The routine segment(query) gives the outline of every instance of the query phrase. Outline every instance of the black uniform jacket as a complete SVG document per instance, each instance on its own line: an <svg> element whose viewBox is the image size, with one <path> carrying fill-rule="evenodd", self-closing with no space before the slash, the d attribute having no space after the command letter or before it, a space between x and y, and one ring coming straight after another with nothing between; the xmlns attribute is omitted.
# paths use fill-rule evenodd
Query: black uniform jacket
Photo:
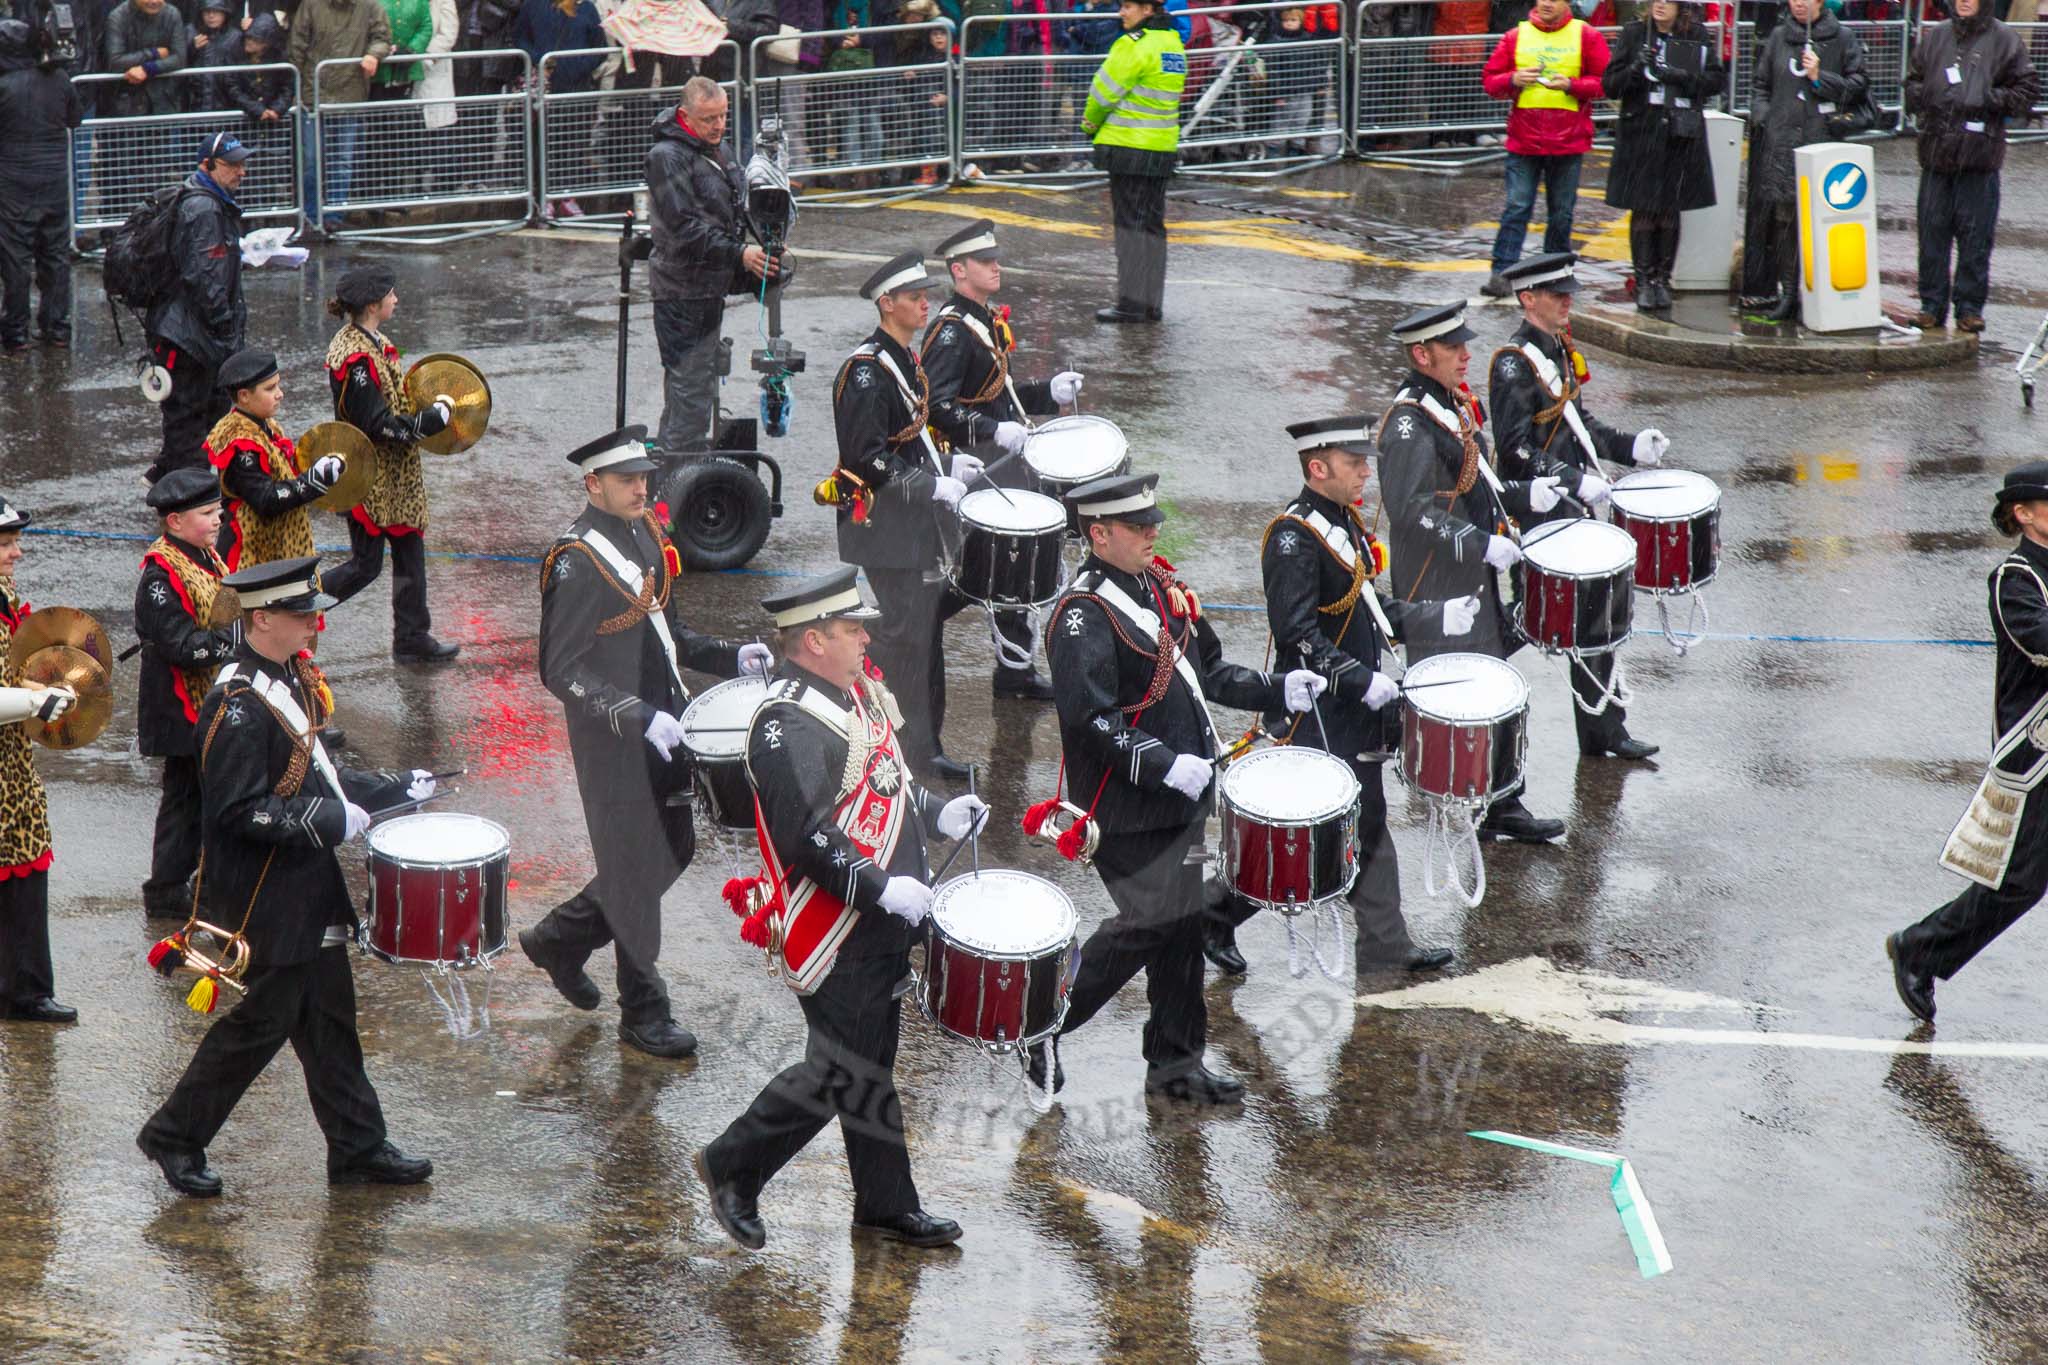
<svg viewBox="0 0 2048 1365"><path fill-rule="evenodd" d="M233 931L247 911L247 934L254 968L289 965L313 959L330 924L355 925L355 910L334 852L347 835L344 798L372 812L404 799L411 773L335 769L342 790L337 792L317 761L309 761L295 795L276 794L294 754L295 736L260 697L268 690L256 680L282 682L300 718L314 719L318 704L297 676L244 646L235 653L236 675L216 684L200 709L203 864L204 893L220 925Z"/></svg>
<svg viewBox="0 0 2048 1365"><path fill-rule="evenodd" d="M1439 601L1477 593L1482 599L1480 619L1472 635L1446 643L1441 631L1410 621L1410 659L1449 648L1504 654L1513 640L1493 570L1483 561L1489 535L1498 533L1504 515L1519 522L1529 517L1527 482L1506 479L1498 501L1482 471L1477 471L1467 492L1457 493L1465 452L1461 436L1439 419L1458 416L1458 398L1433 380L1411 370L1386 415L1378 437L1383 503L1389 531L1390 567L1395 595L1406 602ZM1484 432L1473 430L1480 462L1489 459Z"/></svg>
<svg viewBox="0 0 2048 1365"><path fill-rule="evenodd" d="M178 583L153 558L144 560L135 603L135 626L144 647L137 686L139 751L150 757L190 757L196 753L195 717L203 696L190 697L191 713L179 691L179 669L215 669L233 657L236 646L233 632L208 629L192 617ZM166 535L171 552L182 555L197 572L214 575L208 555Z"/></svg>
<svg viewBox="0 0 2048 1365"><path fill-rule="evenodd" d="M147 315L148 333L191 355L209 371L216 368L243 345L247 311L240 278L241 208L202 171L193 171L177 206L170 251L177 268L178 286Z"/></svg>
<svg viewBox="0 0 2048 1365"><path fill-rule="evenodd" d="M683 790L689 781L689 766L680 748L665 762L644 736L656 710L680 717L689 696L678 689L654 626L646 617L606 633L600 629L636 608L637 598L629 595L607 563L574 546L586 530L595 530L651 580L656 600L668 593L666 612L679 666L725 677L736 676L739 642L697 634L681 622L663 549L669 542L643 522L628 523L589 505L550 551L543 570L539 665L542 684L563 703L580 792L585 806L642 802Z"/></svg>
<svg viewBox="0 0 2048 1365"><path fill-rule="evenodd" d="M1025 416L1056 416L1060 408L1051 395L1049 381L1003 384L1009 357L995 349L995 322L987 308L956 293L933 318L923 340L922 357L930 389L932 421L957 448L992 446L997 425L1004 421L1021 421ZM1008 389L1013 385L1025 411L1018 412ZM970 319L980 328L981 336L963 318Z"/></svg>
<svg viewBox="0 0 2048 1365"><path fill-rule="evenodd" d="M1989 603L1996 644L1995 702L1997 735L2003 736L2024 719L2048 691L2048 631L2048 595L2044 595L2042 583L2048 582L2048 550L2023 537L2014 552L1990 574ZM2031 574L2010 563L2015 558L2024 562Z"/></svg>
<svg viewBox="0 0 2048 1365"><path fill-rule="evenodd" d="M936 562L942 545L941 518L957 525L957 514L932 500L934 479L947 471L936 466L919 435L928 419L928 385L918 357L878 329L843 364L835 386L834 411L840 466L869 486L873 507L866 523L854 522L850 499L838 505L838 548L843 562L880 569L924 568ZM908 401L896 379L878 356L886 352L912 393Z"/></svg>
<svg viewBox="0 0 2048 1365"><path fill-rule="evenodd" d="M1558 476L1565 495L1575 498L1581 475L1595 471L1584 447L1561 412L1548 421L1539 422L1536 414L1553 406L1557 400L1520 347L1532 342L1549 361L1560 380L1569 383L1574 372L1562 341L1525 321L1491 361L1488 396L1501 477L1526 482L1545 475ZM1581 390L1572 400L1602 460L1611 465L1634 466L1634 433L1617 430L1599 421L1588 411ZM1583 515L1577 508L1561 503L1549 512L1524 519L1524 523L1567 519Z"/></svg>
<svg viewBox="0 0 2048 1365"><path fill-rule="evenodd" d="M856 705L855 697L793 663L785 663L775 672L771 692L751 720L746 753L762 816L777 857L789 878L804 877L861 914L839 953L844 957L903 953L911 942L911 926L881 908L881 895L889 879L898 875L928 881L927 845L944 802L912 781L903 830L885 867L862 854L833 816L850 747L847 738L799 702L804 688L812 689L849 714ZM887 784L901 780L901 767L870 761L866 780L885 796Z"/></svg>
<svg viewBox="0 0 2048 1365"><path fill-rule="evenodd" d="M1280 677L1225 662L1220 642L1206 620L1171 617L1164 588L1155 574L1133 575L1114 569L1092 554L1083 560L1070 590L1055 606L1046 632L1064 754L1066 800L1093 814L1104 834L1180 828L1206 817L1213 805L1214 783L1194 802L1164 784L1176 756L1217 757L1219 738L1203 705L1176 668L1169 670L1167 689L1158 701L1134 716L1123 710L1143 701L1156 673L1157 628L1146 631L1097 594L1100 583L1112 583L1138 606L1169 622L1175 647L1189 658L1208 703L1261 711L1284 705Z"/></svg>
<svg viewBox="0 0 2048 1365"><path fill-rule="evenodd" d="M1306 668L1325 678L1330 687L1320 700L1321 727L1313 716L1303 716L1292 732L1293 744L1324 748L1346 760L1389 752L1398 742L1398 705L1390 704L1375 712L1364 705L1365 692L1392 642L1385 639L1363 595L1373 593L1397 635L1404 635L1411 620L1441 627L1441 607L1434 603L1412 603L1378 598L1374 581L1360 583L1356 603L1340 612L1321 611L1351 595L1355 573L1342 556L1344 548L1371 573L1371 557L1357 512L1306 488L1268 530L1262 551L1262 574L1276 665L1285 670ZM1293 720L1272 714L1267 720L1284 728Z"/></svg>

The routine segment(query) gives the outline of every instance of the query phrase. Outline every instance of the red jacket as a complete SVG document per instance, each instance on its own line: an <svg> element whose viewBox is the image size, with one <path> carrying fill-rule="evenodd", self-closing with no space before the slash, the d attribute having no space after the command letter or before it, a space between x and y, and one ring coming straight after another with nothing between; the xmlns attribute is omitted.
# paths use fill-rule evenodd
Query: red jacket
<svg viewBox="0 0 2048 1365"><path fill-rule="evenodd" d="M1581 71L1569 84L1568 93L1580 102L1579 109L1513 107L1509 114L1505 147L1510 153L1532 156L1576 155L1589 151L1593 138L1592 103L1603 97L1602 77L1609 63L1609 48L1604 38L1591 24L1581 24ZM1488 96L1513 102L1519 93L1513 84L1518 27L1504 34L1485 65L1482 80Z"/></svg>

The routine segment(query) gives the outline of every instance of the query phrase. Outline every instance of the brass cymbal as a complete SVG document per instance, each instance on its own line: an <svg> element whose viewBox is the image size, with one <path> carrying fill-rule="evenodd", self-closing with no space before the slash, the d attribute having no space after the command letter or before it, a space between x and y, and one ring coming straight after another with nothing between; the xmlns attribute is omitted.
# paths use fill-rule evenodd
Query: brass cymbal
<svg viewBox="0 0 2048 1365"><path fill-rule="evenodd" d="M52 607L33 611L13 634L8 655L10 664L19 669L32 654L54 645L72 646L110 674L114 666L114 655L107 631L89 614L76 608Z"/></svg>
<svg viewBox="0 0 2048 1365"><path fill-rule="evenodd" d="M232 588L223 585L217 588L210 610L204 623L210 629L225 630L238 619L241 613L239 594Z"/></svg>
<svg viewBox="0 0 2048 1365"><path fill-rule="evenodd" d="M474 363L452 354L435 354L423 357L406 372L405 385L416 411L424 411L442 394L453 400L453 411L448 428L419 442L419 448L433 454L455 454L473 447L486 432L494 404L488 382Z"/></svg>
<svg viewBox="0 0 2048 1365"><path fill-rule="evenodd" d="M330 421L310 427L298 440L296 447L296 471L303 474L318 459L331 455L341 457L345 465L344 474L313 505L329 511L344 513L359 505L369 493L376 480L378 469L378 457L370 437L348 422Z"/></svg>
<svg viewBox="0 0 2048 1365"><path fill-rule="evenodd" d="M32 718L24 723L29 739L51 749L70 750L89 744L101 734L111 718L113 699L109 673L84 651L71 645L59 644L44 647L29 656L19 669L26 684L70 687L78 697L74 706L59 720L47 723Z"/></svg>

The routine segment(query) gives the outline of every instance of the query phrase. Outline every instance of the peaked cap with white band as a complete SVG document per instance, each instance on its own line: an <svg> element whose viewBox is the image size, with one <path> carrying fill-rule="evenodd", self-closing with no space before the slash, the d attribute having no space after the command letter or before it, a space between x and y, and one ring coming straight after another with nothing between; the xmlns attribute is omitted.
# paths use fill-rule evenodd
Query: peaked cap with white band
<svg viewBox="0 0 2048 1365"><path fill-rule="evenodd" d="M1378 453L1371 434L1378 420L1373 414L1354 414L1290 424L1285 430L1294 441L1297 453L1304 454L1317 449L1332 448L1362 456L1370 456Z"/></svg>
<svg viewBox="0 0 2048 1365"><path fill-rule="evenodd" d="M1537 289L1560 294L1573 294L1580 288L1575 273L1576 253L1568 251L1543 254L1520 261L1502 270L1499 277L1514 290Z"/></svg>
<svg viewBox="0 0 2048 1365"><path fill-rule="evenodd" d="M1448 345L1472 341L1477 335L1465 323L1466 304L1462 302L1424 309L1405 318L1395 325L1391 335L1395 341L1405 346L1434 340Z"/></svg>
<svg viewBox="0 0 2048 1365"><path fill-rule="evenodd" d="M872 620L883 614L865 601L860 592L853 565L844 567L807 580L790 590L761 599L761 606L772 615L777 629L789 629L827 620Z"/></svg>
<svg viewBox="0 0 2048 1365"><path fill-rule="evenodd" d="M652 472L658 467L647 457L647 427L635 424L592 441L570 453L566 458L584 474L603 472L623 474Z"/></svg>
<svg viewBox="0 0 2048 1365"><path fill-rule="evenodd" d="M964 258L987 260L999 259L994 223L986 218L975 221L940 243L934 254L949 262Z"/></svg>
<svg viewBox="0 0 2048 1365"><path fill-rule="evenodd" d="M30 515L4 498L0 496L0 533L9 532L18 532L31 523L33 519Z"/></svg>
<svg viewBox="0 0 2048 1365"><path fill-rule="evenodd" d="M264 563L224 576L220 585L234 590L243 610L262 609L295 613L325 612L338 605L338 599L322 591L317 569L318 556L307 556Z"/></svg>
<svg viewBox="0 0 2048 1365"><path fill-rule="evenodd" d="M1146 473L1118 476L1097 480L1074 487L1065 494L1065 501L1082 517L1103 517L1138 525L1157 525L1165 520L1164 511L1157 506L1155 492L1159 474Z"/></svg>
<svg viewBox="0 0 2048 1365"><path fill-rule="evenodd" d="M885 294L908 290L926 290L949 286L949 280L931 274L928 270L922 252L908 251L897 256L872 274L862 286L860 292L862 298L872 301Z"/></svg>

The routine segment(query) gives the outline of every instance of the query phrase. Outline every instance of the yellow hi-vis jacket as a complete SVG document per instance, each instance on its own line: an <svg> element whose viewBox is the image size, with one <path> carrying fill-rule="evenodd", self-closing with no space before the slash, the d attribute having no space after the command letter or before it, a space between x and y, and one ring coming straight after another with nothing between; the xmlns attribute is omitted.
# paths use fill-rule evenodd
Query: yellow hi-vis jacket
<svg viewBox="0 0 2048 1365"><path fill-rule="evenodd" d="M1515 64L1518 69L1536 71L1541 76L1574 79L1581 75L1583 21L1575 17L1553 32L1546 32L1525 20L1516 29ZM1554 108L1577 111L1582 103L1571 93L1536 84L1523 88L1514 101L1517 108Z"/></svg>
<svg viewBox="0 0 2048 1365"><path fill-rule="evenodd" d="M1083 116L1083 130L1099 145L1111 145L1170 154L1177 151L1179 138L1178 106L1187 78L1187 60L1179 31L1170 24L1161 27L1147 25L1120 34L1094 78Z"/></svg>

